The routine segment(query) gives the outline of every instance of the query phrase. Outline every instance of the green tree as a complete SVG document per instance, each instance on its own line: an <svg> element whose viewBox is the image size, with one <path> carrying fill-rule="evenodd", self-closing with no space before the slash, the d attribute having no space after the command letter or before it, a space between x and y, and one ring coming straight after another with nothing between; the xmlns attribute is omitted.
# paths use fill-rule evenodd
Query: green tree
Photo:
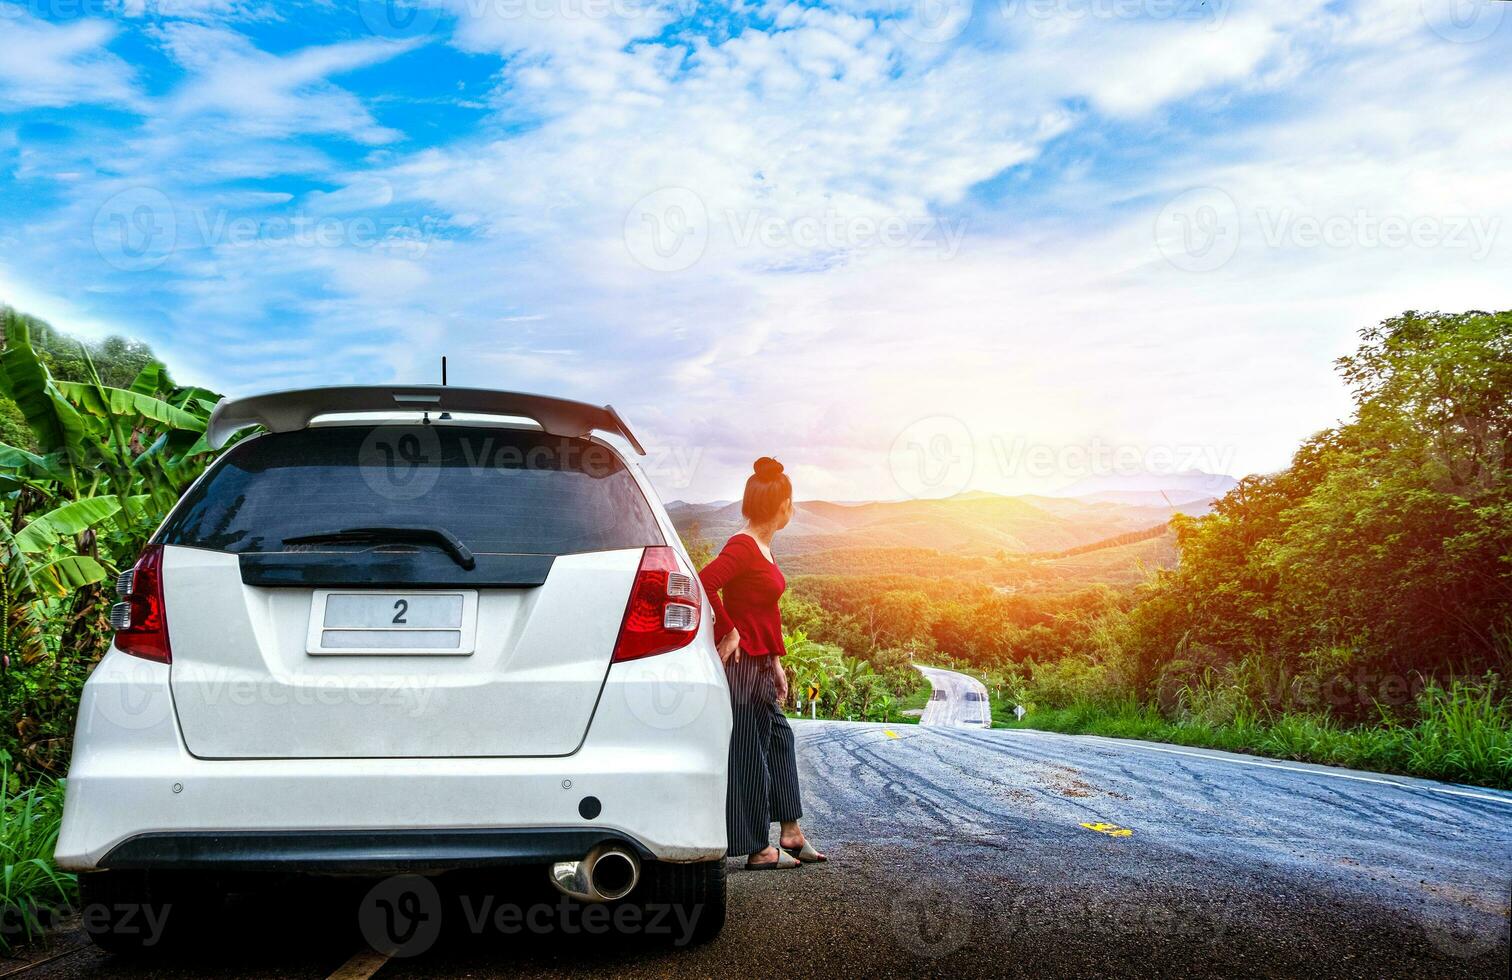
<svg viewBox="0 0 1512 980"><path fill-rule="evenodd" d="M873 647L894 647L920 651L932 649L930 634L934 613L930 597L922 591L897 589L883 592L877 596L867 611L866 623Z"/></svg>
<svg viewBox="0 0 1512 980"><path fill-rule="evenodd" d="M1308 439L1282 474L1246 478L1204 518L1173 520L1182 559L1178 568L1159 575L1130 614L1121 651L1122 666L1141 698L1156 699L1164 680L1259 664L1280 686L1326 662L1366 665L1376 674L1443 676L1504 667L1512 610L1512 313L1407 314L1362 331L1360 349L1337 363L1356 405L1352 420ZM1351 705L1359 713L1375 709L1364 696ZM1285 703L1285 692L1271 691L1271 703Z"/></svg>

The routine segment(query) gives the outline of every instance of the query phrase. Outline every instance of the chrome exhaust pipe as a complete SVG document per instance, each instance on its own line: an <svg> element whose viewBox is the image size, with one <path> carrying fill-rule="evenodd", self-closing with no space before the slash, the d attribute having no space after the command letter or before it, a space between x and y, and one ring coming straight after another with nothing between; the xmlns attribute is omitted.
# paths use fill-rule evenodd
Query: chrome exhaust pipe
<svg viewBox="0 0 1512 980"><path fill-rule="evenodd" d="M550 868L551 881L559 891L581 902L600 903L624 898L634 890L640 878L640 860L634 852L620 844L606 842L595 846L580 861L556 862Z"/></svg>

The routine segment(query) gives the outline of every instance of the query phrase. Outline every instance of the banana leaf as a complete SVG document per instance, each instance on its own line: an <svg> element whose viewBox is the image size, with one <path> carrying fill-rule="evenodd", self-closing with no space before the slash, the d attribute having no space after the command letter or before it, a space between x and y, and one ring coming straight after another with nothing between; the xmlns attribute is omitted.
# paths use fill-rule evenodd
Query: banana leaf
<svg viewBox="0 0 1512 980"><path fill-rule="evenodd" d="M59 382L57 387L69 401L98 418L121 417L126 416L149 420L172 428L201 433L206 429L206 420L157 398L130 390L80 382Z"/></svg>
<svg viewBox="0 0 1512 980"><path fill-rule="evenodd" d="M132 462L133 467L140 470L150 466L156 461L165 467L171 468L196 455L212 452L204 434L191 431L175 430L162 434Z"/></svg>
<svg viewBox="0 0 1512 980"><path fill-rule="evenodd" d="M22 552L36 554L44 552L63 537L75 535L113 516L122 509L118 497L106 495L74 501L34 518L14 538L16 545Z"/></svg>
<svg viewBox="0 0 1512 980"><path fill-rule="evenodd" d="M166 367L160 362L154 361L147 364L138 374L132 383L129 390L144 395L156 395L166 388L170 387Z"/></svg>
<svg viewBox="0 0 1512 980"><path fill-rule="evenodd" d="M54 454L45 456L0 443L0 475L19 479L26 482L43 481L67 481L66 461L62 455Z"/></svg>
<svg viewBox="0 0 1512 980"><path fill-rule="evenodd" d="M41 565L34 570L34 578L42 585L61 595L104 580L108 574L103 566L96 560L87 556L76 555L66 557Z"/></svg>
<svg viewBox="0 0 1512 980"><path fill-rule="evenodd" d="M24 320L8 316L6 326L6 349L0 353L0 390L16 403L45 453L64 452L74 465L81 465L85 458L85 423L76 408L68 402L31 346L29 330Z"/></svg>
<svg viewBox="0 0 1512 980"><path fill-rule="evenodd" d="M192 386L178 389L167 399L175 406L193 412L202 412L208 416L223 397L220 394L202 387Z"/></svg>
<svg viewBox="0 0 1512 980"><path fill-rule="evenodd" d="M0 574L4 574L6 584L12 588L13 592L18 591L28 594L33 594L37 591L30 563L17 547L15 537L3 521L0 521Z"/></svg>

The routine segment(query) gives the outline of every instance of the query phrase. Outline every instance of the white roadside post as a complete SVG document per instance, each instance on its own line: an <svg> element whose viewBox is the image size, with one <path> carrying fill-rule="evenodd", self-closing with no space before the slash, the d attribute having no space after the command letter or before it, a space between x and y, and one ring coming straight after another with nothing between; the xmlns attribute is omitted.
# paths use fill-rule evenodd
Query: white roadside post
<svg viewBox="0 0 1512 980"><path fill-rule="evenodd" d="M1026 713L1025 709L1021 704L1016 706L1015 713L1018 720L1022 720Z"/></svg>

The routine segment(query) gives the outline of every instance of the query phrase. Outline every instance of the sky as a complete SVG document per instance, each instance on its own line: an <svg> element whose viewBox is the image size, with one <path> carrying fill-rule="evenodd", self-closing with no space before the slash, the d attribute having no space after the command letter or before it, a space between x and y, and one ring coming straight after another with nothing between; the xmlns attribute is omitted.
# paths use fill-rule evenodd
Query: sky
<svg viewBox="0 0 1512 980"><path fill-rule="evenodd" d="M1224 0L857 0L715 4L679 0L0 0L0 299L85 337L120 333L148 340L180 379L236 394L327 384L432 382L446 353L452 383L547 393L615 405L651 451L644 463L665 499L734 499L758 454L783 460L802 498L891 499L965 491L1052 492L1193 470L1239 475L1282 469L1301 440L1349 415L1350 402L1331 365L1368 325L1406 310L1506 309L1512 298L1512 3L1475 0L1249 3Z"/></svg>

